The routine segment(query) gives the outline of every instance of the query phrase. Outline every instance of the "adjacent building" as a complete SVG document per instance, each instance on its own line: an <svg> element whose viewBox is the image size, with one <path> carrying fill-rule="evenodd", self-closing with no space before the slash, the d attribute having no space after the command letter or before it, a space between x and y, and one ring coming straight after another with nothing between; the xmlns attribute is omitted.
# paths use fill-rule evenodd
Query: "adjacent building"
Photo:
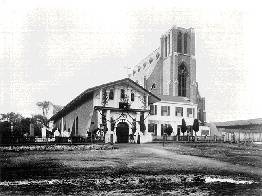
<svg viewBox="0 0 262 196"><path fill-rule="evenodd" d="M150 115L148 120L149 124L149 132L152 132L156 136L162 136L166 127L172 127L173 131L172 135L179 135L183 118L190 129L193 124L194 119L199 119L202 124L206 123L205 102L205 98L201 97L198 88L198 84L196 78L195 38L195 33L193 28L186 29L184 28L174 26L163 35L160 37L160 47L154 51L136 65L129 76L134 81L145 88L152 93L161 98L161 101L150 105Z"/></svg>
<svg viewBox="0 0 262 196"><path fill-rule="evenodd" d="M258 119L240 120L221 122L216 122L214 123L219 131L223 135L224 139L224 141L237 142L262 142L262 118L256 118Z"/></svg>

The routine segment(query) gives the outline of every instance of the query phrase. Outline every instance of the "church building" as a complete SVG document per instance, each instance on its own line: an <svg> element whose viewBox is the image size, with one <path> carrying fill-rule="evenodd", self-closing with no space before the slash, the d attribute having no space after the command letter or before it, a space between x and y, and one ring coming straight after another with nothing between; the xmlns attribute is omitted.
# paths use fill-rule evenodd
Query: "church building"
<svg viewBox="0 0 262 196"><path fill-rule="evenodd" d="M195 119L198 119L203 125L205 122L205 98L200 97L196 75L195 40L195 31L191 28L187 29L178 27L173 27L160 37L160 47L151 53L138 64L134 68L128 78L108 83L88 89L73 100L60 111L49 119L54 122L54 128L60 132L61 136L66 135L87 137L91 133L100 132L100 135L104 135L105 142L129 142L130 135L135 136L134 141L149 142L158 137L162 137L168 128L172 136L181 135L182 119L188 127L189 134L192 134L192 126Z"/></svg>
<svg viewBox="0 0 262 196"><path fill-rule="evenodd" d="M94 134L101 137L106 142L112 142L125 143L129 142L130 135L134 136L133 141L147 142L152 141L152 137L151 133L148 133L148 127L149 105L153 104L161 99L130 79L124 79L108 83L88 89L82 93L65 106L63 109L49 119L54 122L54 129L61 133L61 136L75 136L86 137L91 134Z"/></svg>
<svg viewBox="0 0 262 196"><path fill-rule="evenodd" d="M205 98L201 97L198 88L198 84L196 78L195 38L195 33L193 28L186 29L184 28L174 26L160 37L160 47L154 51L136 65L128 77L152 93L161 98L161 101L150 105L150 115L148 120L149 124L149 131L155 136L162 136L166 127L172 127L173 132L172 135L180 134L182 119L184 119L188 127L192 126L194 119L198 119L202 124L206 122L205 107Z"/></svg>

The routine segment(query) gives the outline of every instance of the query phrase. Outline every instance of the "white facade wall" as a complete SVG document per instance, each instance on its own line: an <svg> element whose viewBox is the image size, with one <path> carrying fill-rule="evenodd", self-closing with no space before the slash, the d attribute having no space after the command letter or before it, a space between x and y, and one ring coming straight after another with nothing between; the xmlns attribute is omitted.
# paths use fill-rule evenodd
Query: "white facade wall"
<svg viewBox="0 0 262 196"><path fill-rule="evenodd" d="M148 106L145 108L143 100L144 100L144 96L146 95L148 101L148 95L141 93L134 89L130 86L129 87L125 86L116 85L116 86L106 88L107 94L108 96L109 94L110 89L113 89L114 91L114 99L112 100L108 99L108 103L104 106L107 107L119 108L119 103L121 100L121 89L124 89L130 104L130 109L148 109ZM94 93L94 106L102 106L102 89L98 90ZM135 93L134 94L134 101L131 101L131 92Z"/></svg>
<svg viewBox="0 0 262 196"><path fill-rule="evenodd" d="M135 142L140 134L140 142L148 142L153 140L151 134L148 134L148 117L149 113L148 98L148 94L142 90L138 86L131 83L122 83L120 84L110 85L102 87L99 89L90 92L90 97L85 102L78 106L68 113L61 118L55 121L55 127L61 131L61 136L68 137L72 131L73 124L78 116L78 132L77 136L86 136L87 133L97 128L102 128L102 111L106 113L106 122L108 130L105 138L107 143L109 142L113 133L113 141L116 142L116 128L119 122L127 122L129 129L129 133L132 133L132 127L133 119L137 120L136 121L136 125L137 131L135 134ZM131 109L127 111L119 109L119 102L123 102L123 99L121 97L121 89L125 90L126 99L127 99ZM144 122L146 129L144 133L140 132L140 124L139 124L141 112L144 112ZM111 101L109 98L109 93L111 88L114 92L114 97ZM112 132L111 127L111 117L115 122L115 128ZM107 98L105 103L103 100L104 99L103 92L107 91ZM131 93L134 93L134 99L135 100L131 101ZM64 125L67 128L64 132Z"/></svg>
<svg viewBox="0 0 262 196"><path fill-rule="evenodd" d="M105 107L114 108L119 108L119 102L121 102L121 89L124 89L127 96L128 102L130 105L130 109L140 109L147 110L149 109L148 102L148 95L140 92L130 86L120 85L116 85L114 86L105 88L108 96L109 96L110 89L114 89L114 99L112 100L108 99L108 101ZM128 112L128 114L124 111L125 117L120 117L122 113L123 112L117 111L112 111L108 110L107 116L107 120L110 120L112 117L115 121L117 119L113 133L111 129L111 124L109 121L107 124L108 131L106 135L106 142L110 142L110 135L113 134L113 141L116 142L116 130L117 124L123 120L128 123L129 129L129 133L131 134L132 132L131 127L132 129L132 124L133 119L140 120L140 112ZM137 131L135 134L135 141L137 141L137 138L139 134L141 143L146 142L152 141L152 139L151 134L148 134L148 118L146 118L144 124L145 122L146 128L144 134L139 131L139 126L138 122L136 125L137 129ZM103 90L102 89L98 90L94 93L94 106L102 106L102 94ZM98 119L97 125L98 123L98 125L102 124L102 117L101 113L97 111ZM134 93L134 101L131 101L131 93ZM147 117L149 115L148 112L144 112L144 117ZM145 107L144 96L146 96L146 101L147 105Z"/></svg>
<svg viewBox="0 0 262 196"><path fill-rule="evenodd" d="M81 136L85 136L90 127L92 117L93 113L93 99L89 99L91 100L88 100L84 103L57 121L56 120L55 127L59 127L60 122L61 124L61 134L62 136L66 135L65 136L69 134L68 129L69 129L71 134L74 120L76 121L77 116L78 118L78 135ZM64 131L64 124L66 127L66 131Z"/></svg>
<svg viewBox="0 0 262 196"><path fill-rule="evenodd" d="M170 58L166 58L163 62L163 95L169 95L169 86L171 81L170 74L170 68L171 62L170 64L171 59Z"/></svg>
<svg viewBox="0 0 262 196"><path fill-rule="evenodd" d="M148 122L157 124L157 135L160 136L161 136L161 124L169 124L171 125L173 129L173 133L170 135L176 135L177 133L177 126L182 124L182 119L184 118L185 121L187 126L190 125L192 126L194 121L197 117L197 105L192 103L188 103L170 102L166 102L162 101L154 104L155 105L157 105L157 115L150 115L148 119ZM161 106L169 106L170 108L170 115L168 116L161 116ZM176 107L182 107L183 109L183 116L176 116ZM194 109L194 116L192 115L191 117L187 117L187 108L191 108Z"/></svg>

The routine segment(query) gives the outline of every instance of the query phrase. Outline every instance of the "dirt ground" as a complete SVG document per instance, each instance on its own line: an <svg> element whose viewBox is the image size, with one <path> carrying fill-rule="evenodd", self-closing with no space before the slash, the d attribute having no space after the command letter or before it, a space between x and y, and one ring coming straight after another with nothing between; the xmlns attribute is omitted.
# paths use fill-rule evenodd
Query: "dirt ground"
<svg viewBox="0 0 262 196"><path fill-rule="evenodd" d="M246 146L234 144L190 143L171 143L164 146L161 144L118 144L118 149L110 150L61 151L55 151L1 152L0 159L0 174L2 185L0 182L0 194L19 194L30 193L35 194L35 189L40 194L46 195L53 194L66 194L68 193L66 188L61 189L61 183L67 187L73 186L74 193L82 194L105 195L138 195L142 193L146 195L157 195L161 194L174 195L209 195L212 193L217 194L221 189L225 191L229 190L228 195L234 194L239 191L239 195L252 194L257 195L262 194L261 180L262 178L262 145L252 145ZM210 176L222 178L248 180L257 182L249 185L245 185L230 183L220 183L204 184L202 179ZM108 189L101 188L101 184ZM250 192L244 192L241 190L249 190ZM39 190L35 187L42 187ZM28 184L31 185L29 189Z"/></svg>

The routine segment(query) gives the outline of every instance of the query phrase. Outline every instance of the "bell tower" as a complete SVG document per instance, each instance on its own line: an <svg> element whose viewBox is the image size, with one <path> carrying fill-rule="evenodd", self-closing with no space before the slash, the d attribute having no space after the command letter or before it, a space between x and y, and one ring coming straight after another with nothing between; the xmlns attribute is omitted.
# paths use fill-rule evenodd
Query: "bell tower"
<svg viewBox="0 0 262 196"><path fill-rule="evenodd" d="M160 48L161 56L163 62L162 67L162 83L161 94L165 96L175 96L186 97L194 103L196 103L197 92L196 73L195 48L195 33L193 28L188 29L174 26L168 31L163 35L161 36L160 40L161 44Z"/></svg>

